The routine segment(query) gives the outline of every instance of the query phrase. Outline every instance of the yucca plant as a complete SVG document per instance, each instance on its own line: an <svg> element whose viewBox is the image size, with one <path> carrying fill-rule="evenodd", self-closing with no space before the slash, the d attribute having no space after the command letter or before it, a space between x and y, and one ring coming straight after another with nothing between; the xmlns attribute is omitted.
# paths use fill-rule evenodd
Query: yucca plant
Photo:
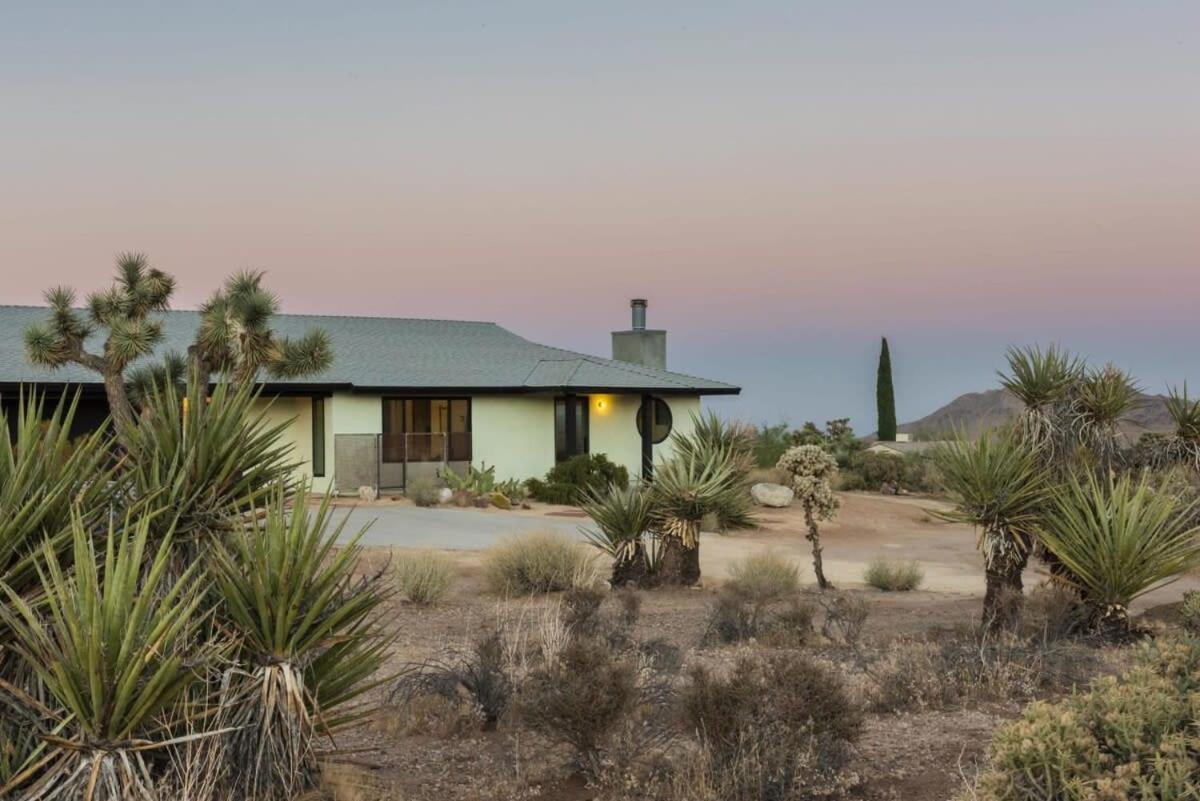
<svg viewBox="0 0 1200 801"><path fill-rule="evenodd" d="M658 540L658 580L665 584L694 585L700 579L699 541L701 522L706 515L713 513L727 501L738 467L731 449L726 446L711 444L701 449L679 453L670 461L656 467L650 490L653 506L653 534Z"/></svg>
<svg viewBox="0 0 1200 801"><path fill-rule="evenodd" d="M985 434L973 442L961 436L935 449L933 457L942 474L944 484L957 503L951 511L936 510L932 513L943 519L971 524L979 530L978 546L983 556L986 580L983 616L985 624L993 627L1011 625L1019 612L1018 602L1023 588L1022 573L1034 544L1039 516L1048 498L1049 476L1038 454L1021 433L1009 429Z"/></svg>
<svg viewBox="0 0 1200 801"><path fill-rule="evenodd" d="M1136 404L1140 390L1132 375L1109 363L1101 368L1088 370L1073 388L1070 405L1067 411L1069 429L1077 443L1089 450L1102 468L1109 469L1114 465L1120 450L1118 425Z"/></svg>
<svg viewBox="0 0 1200 801"><path fill-rule="evenodd" d="M1176 388L1171 388L1165 401L1165 406L1174 426L1174 431L1169 435L1155 441L1151 456L1152 463L1161 467L1179 463L1200 471L1200 399L1190 399L1186 383L1181 392Z"/></svg>
<svg viewBox="0 0 1200 801"><path fill-rule="evenodd" d="M714 507L713 513L721 530L753 527L758 524L749 493L749 476L756 464L755 454L756 432L753 428L740 423L731 423L723 421L710 411L707 415L691 415L691 431L672 436L672 444L676 454L694 456L702 460L713 450L725 451L733 468L723 491Z"/></svg>
<svg viewBox="0 0 1200 801"><path fill-rule="evenodd" d="M196 680L205 658L190 648L200 598L193 566L172 582L165 578L170 560L170 531L161 537L157 549L149 549L151 513L139 508L109 526L102 556L96 553L94 535L77 511L70 526L74 569L70 573L52 542L45 542L34 565L40 585L40 603L35 607L8 585L0 585L0 619L12 632L11 648L26 667L36 673L53 705L43 707L39 716L41 747L32 763L13 775L0 791L0 798L19 789L22 800L79 799L86 801L127 801L153 798L154 775L149 762L174 743L171 720L162 717Z"/></svg>
<svg viewBox="0 0 1200 801"><path fill-rule="evenodd" d="M613 587L645 584L656 566L648 560L655 552L647 547L646 538L654 523L654 503L652 495L646 488L638 486L623 488L612 485L602 492L585 491L580 508L594 521L595 527L581 527L580 531L590 543L613 558L611 581Z"/></svg>
<svg viewBox="0 0 1200 801"><path fill-rule="evenodd" d="M1181 502L1175 494L1155 489L1149 477L1098 478L1090 472L1083 477L1071 476L1058 490L1037 528L1043 542L1070 571L1070 578L1090 609L1092 622L1101 631L1112 634L1128 633L1128 606L1136 598L1173 581L1200 564L1200 529L1193 524L1194 503Z"/></svg>
<svg viewBox="0 0 1200 801"><path fill-rule="evenodd" d="M1011 346L1007 351L1008 373L998 372L1000 384L1017 398L1025 408L1019 418L1019 429L1028 442L1038 450L1055 451L1063 437L1062 407L1067 404L1085 369L1081 360L1058 346L1052 345L1044 350L1036 346L1020 348Z"/></svg>
<svg viewBox="0 0 1200 801"><path fill-rule="evenodd" d="M217 385L209 395L207 384L194 374L182 395L173 383L152 388L137 424L128 436L126 465L133 498L157 497L156 503L173 510L172 523L178 547L195 551L195 541L236 527L238 513L260 504L278 482L285 481L297 464L285 434L290 421L274 423L267 418L267 408L255 408L259 395L251 386L233 387L225 382Z"/></svg>
<svg viewBox="0 0 1200 801"><path fill-rule="evenodd" d="M390 641L381 632L377 615L388 596L380 575L357 580L355 573L361 551L358 542L366 528L339 544L345 520L331 528L331 497L327 494L319 508L310 513L303 507L304 483L296 490L297 507L289 509L290 489L278 481L270 493L263 516L254 515L246 533L213 542L210 565L215 591L222 602L225 623L241 643L236 667L228 674L231 725L237 726L232 751L242 763L235 767L246 799L289 799L312 785L318 769L315 741L362 720L368 709L359 703L363 694L378 683L375 677Z"/></svg>

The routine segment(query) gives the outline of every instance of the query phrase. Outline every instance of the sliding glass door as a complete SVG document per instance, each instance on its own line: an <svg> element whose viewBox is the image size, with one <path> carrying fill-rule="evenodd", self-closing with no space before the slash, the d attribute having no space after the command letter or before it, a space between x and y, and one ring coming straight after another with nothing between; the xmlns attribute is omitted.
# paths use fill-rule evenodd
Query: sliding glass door
<svg viewBox="0 0 1200 801"><path fill-rule="evenodd" d="M413 462L472 461L470 398L383 398L383 438L382 460L386 463Z"/></svg>

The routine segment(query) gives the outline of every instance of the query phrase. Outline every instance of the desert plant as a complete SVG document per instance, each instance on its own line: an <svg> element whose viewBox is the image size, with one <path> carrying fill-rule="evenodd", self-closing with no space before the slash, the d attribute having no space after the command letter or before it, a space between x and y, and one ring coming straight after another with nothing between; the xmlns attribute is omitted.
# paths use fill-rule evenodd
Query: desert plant
<svg viewBox="0 0 1200 801"><path fill-rule="evenodd" d="M647 547L646 535L653 525L653 497L643 487L626 487L611 486L601 492L586 491L581 502L581 508L593 521L595 528L581 527L580 531L592 545L613 558L611 584L615 587L631 584L638 585L646 583L658 566L650 560L655 551Z"/></svg>
<svg viewBox="0 0 1200 801"><path fill-rule="evenodd" d="M534 531L511 538L492 547L484 556L484 573L489 588L495 593L523 595L563 591L575 586L593 584L598 580L597 569L593 557L582 544L563 533L551 531Z"/></svg>
<svg viewBox="0 0 1200 801"><path fill-rule="evenodd" d="M692 414L690 431L673 435L671 440L677 458L693 457L700 461L707 460L711 453L724 453L732 468L712 510L718 528L722 530L755 527L757 521L749 491L749 476L755 465L755 430L745 424L724 422L711 412L705 415Z"/></svg>
<svg viewBox="0 0 1200 801"><path fill-rule="evenodd" d="M757 600L768 601L778 600L796 593L800 587L800 571L796 564L785 557L769 551L763 551L748 555L736 561L729 566L730 583L735 585L749 596Z"/></svg>
<svg viewBox="0 0 1200 801"><path fill-rule="evenodd" d="M855 595L837 593L819 598L819 603L825 613L821 629L822 635L830 640L853 648L857 647L869 615L869 606L865 600Z"/></svg>
<svg viewBox="0 0 1200 801"><path fill-rule="evenodd" d="M145 255L129 253L117 256L117 278L108 290L91 294L87 298L87 313L75 308L75 292L67 287L56 287L46 292L45 299L50 308L48 321L30 326L25 332L26 353L31 362L53 368L74 364L100 374L104 384L109 407L118 437L123 439L135 420L125 385L125 370L133 362L152 353L163 337L162 321L153 315L166 310L175 284L173 277L149 267ZM86 349L86 341L101 328L106 332L101 352L94 353Z"/></svg>
<svg viewBox="0 0 1200 801"><path fill-rule="evenodd" d="M0 604L0 619L12 633L11 648L41 682L55 707L42 707L39 735L45 746L35 765L12 777L0 796L20 788L24 799L80 798L86 800L155 799L150 761L173 741L173 720L166 714L203 671L206 656L192 647L200 596L194 565L173 581L167 579L171 550L169 530L155 549L149 549L151 512L138 508L109 526L102 557L97 555L92 534L77 512L71 523L74 571L69 574L53 545L45 542L35 566L40 584L40 607L34 607L7 585L0 586L7 603Z"/></svg>
<svg viewBox="0 0 1200 801"><path fill-rule="evenodd" d="M638 700L637 670L631 662L617 656L607 644L595 638L576 638L563 650L557 661L531 674L522 691L522 720L533 729L570 745L576 752L580 768L592 779L599 775L604 747L623 718L631 714Z"/></svg>
<svg viewBox="0 0 1200 801"><path fill-rule="evenodd" d="M215 372L240 385L253 383L262 371L276 378L290 379L316 374L328 368L334 358L330 338L323 329L313 328L297 339L278 335L271 328L271 320L278 312L278 297L262 286L263 272L243 271L232 276L201 306L199 326L194 344L189 347L189 355L193 365L206 381Z"/></svg>
<svg viewBox="0 0 1200 801"><path fill-rule="evenodd" d="M525 483L529 496L544 503L577 504L587 492L600 492L611 485L625 490L629 485L629 478L627 469L610 461L605 454L590 454L584 453L572 457L554 466L543 479L529 478Z"/></svg>
<svg viewBox="0 0 1200 801"><path fill-rule="evenodd" d="M1062 405L1068 402L1084 371L1084 365L1079 359L1055 344L1044 350L1036 346L1022 348L1010 347L1007 353L1009 373L999 372L1000 384L1023 404L1024 409L1019 419L1018 429L1026 442L1036 450L1053 451L1063 435L1059 412Z"/></svg>
<svg viewBox="0 0 1200 801"><path fill-rule="evenodd" d="M739 469L728 447L710 445L701 449L678 453L673 460L656 467L650 490L653 502L654 534L660 545L658 575L661 583L677 585L693 585L700 579L699 540L701 521L728 500L732 478Z"/></svg>
<svg viewBox="0 0 1200 801"><path fill-rule="evenodd" d="M801 445L788 450L780 459L778 467L788 475L793 489L804 510L807 529L806 537L811 544L814 568L819 587L823 590L834 588L824 574L818 521L832 519L840 503L832 489L831 481L836 476L838 468L836 459L818 445Z"/></svg>
<svg viewBox="0 0 1200 801"><path fill-rule="evenodd" d="M1073 387L1070 406L1066 413L1069 419L1068 426L1077 443L1089 449L1102 468L1111 468L1119 455L1120 443L1117 426L1134 406L1140 390L1132 376L1109 363L1102 368L1086 370Z"/></svg>
<svg viewBox="0 0 1200 801"><path fill-rule="evenodd" d="M450 649L442 655L422 662L408 665L400 673L390 692L391 700L408 706L421 698L433 696L456 702L465 694L477 709L482 720L484 730L494 730L511 705L517 684L506 652L508 648L503 631L498 628L484 633L473 641L467 650Z"/></svg>
<svg viewBox="0 0 1200 801"><path fill-rule="evenodd" d="M880 441L895 441L897 424L890 355L887 339L882 337L877 373L877 436Z"/></svg>
<svg viewBox="0 0 1200 801"><path fill-rule="evenodd" d="M1063 801L1086 798L1184 799L1200 797L1200 752L1194 734L1198 668L1200 664L1200 641L1191 638L1176 642L1159 642L1144 649L1139 665L1121 677L1102 677L1085 693L1073 695L1056 703L1037 701L1027 707L1019 720L1000 729L990 746L988 767L971 791L983 801L1022 801L1033 798Z"/></svg>
<svg viewBox="0 0 1200 801"><path fill-rule="evenodd" d="M438 551L427 550L400 554L394 560L392 569L398 593L402 599L414 604L424 606L433 605L443 598L453 586L455 579L453 564L448 556Z"/></svg>
<svg viewBox="0 0 1200 801"><path fill-rule="evenodd" d="M924 572L918 563L914 561L904 562L897 562L880 558L872 561L864 572L864 580L868 585L887 592L898 591L911 591L919 588L924 578Z"/></svg>
<svg viewBox="0 0 1200 801"><path fill-rule="evenodd" d="M1190 399L1186 383L1181 391L1174 387L1170 388L1165 403L1166 410L1172 421L1175 430L1168 435L1149 440L1151 463L1159 467L1175 464L1185 465L1195 470L1200 470L1200 399Z"/></svg>
<svg viewBox="0 0 1200 801"><path fill-rule="evenodd" d="M983 619L996 626L1012 625L1018 616L1023 571L1033 545L1040 511L1047 499L1048 477L1036 451L1029 446L1025 437L1009 430L985 434L974 442L961 438L936 448L934 455L945 485L956 501L955 510L930 512L939 518L973 524L980 532L978 546L983 555L986 580Z"/></svg>
<svg viewBox="0 0 1200 801"><path fill-rule="evenodd" d="M410 479L405 488L405 494L417 507L432 507L440 504L440 489L437 484L432 478L422 476Z"/></svg>
<svg viewBox="0 0 1200 801"><path fill-rule="evenodd" d="M195 540L236 527L239 513L260 504L279 482L288 482L297 463L285 435L289 422L270 423L267 408L255 408L259 398L253 387L218 384L209 394L207 384L194 373L181 396L173 384L153 390L141 416L126 438L126 470L133 498L155 497L157 503L172 509L176 544L189 549Z"/></svg>
<svg viewBox="0 0 1200 801"><path fill-rule="evenodd" d="M1092 612L1093 625L1114 636L1128 632L1128 608L1131 601L1143 594L1171 582L1200 563L1200 530L1191 521L1191 508L1172 495L1154 490L1148 478L1099 479L1090 473L1083 478L1072 476L1058 489L1037 530L1041 540L1070 571L1062 580L1073 582Z"/></svg>
<svg viewBox="0 0 1200 801"><path fill-rule="evenodd" d="M1191 591L1184 594L1180 609L1180 615L1185 629L1194 634L1200 634L1200 591Z"/></svg>
<svg viewBox="0 0 1200 801"><path fill-rule="evenodd" d="M772 468L777 464L779 457L792 445L787 423L779 423L775 425L770 425L763 423L756 429L753 449L756 465L760 468Z"/></svg>
<svg viewBox="0 0 1200 801"><path fill-rule="evenodd" d="M465 472L460 475L448 465L442 467L440 473L448 488L456 492L464 492L473 496L486 495L492 493L496 486L494 465L490 467L481 461L480 467L476 468L473 464L468 464Z"/></svg>
<svg viewBox="0 0 1200 801"><path fill-rule="evenodd" d="M287 486L277 482L268 497L263 516L255 516L247 533L213 541L210 563L215 590L221 601L225 624L239 643L236 665L227 671L228 694L236 709L230 723L237 727L233 750L243 761L239 768L247 798L288 798L313 783L317 768L315 741L362 721L367 709L360 702L364 693L379 683L375 677L389 643L379 625L378 612L390 594L382 587L382 575L355 579L363 530L339 544L345 520L331 529L331 495L310 515L302 506L289 513Z"/></svg>

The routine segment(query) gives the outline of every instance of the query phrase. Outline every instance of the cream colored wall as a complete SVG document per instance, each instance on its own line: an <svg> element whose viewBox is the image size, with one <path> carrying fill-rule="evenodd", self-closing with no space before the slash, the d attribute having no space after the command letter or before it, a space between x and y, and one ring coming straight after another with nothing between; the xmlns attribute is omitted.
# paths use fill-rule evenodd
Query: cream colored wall
<svg viewBox="0 0 1200 801"><path fill-rule="evenodd" d="M310 480L312 492L324 492L329 485L332 475L333 440L330 401L326 398L325 415L325 476L313 478L312 473L312 399L307 397L277 397L260 399L256 407L265 413L265 419L269 425L288 423L283 437L292 447L292 459L300 463L295 473L297 477L303 477Z"/></svg>
<svg viewBox="0 0 1200 801"><path fill-rule="evenodd" d="M641 402L641 395L596 395L590 396L589 420L590 432L590 451L594 454L604 453L611 461L626 466L632 479L641 476L641 440L637 428L637 415ZM700 414L700 398L668 396L663 398L671 409L672 419L672 434L690 432L692 428L692 414ZM670 458L673 452L670 436L666 441L654 447L654 458L656 463Z"/></svg>
<svg viewBox="0 0 1200 801"><path fill-rule="evenodd" d="M497 480L542 477L554 465L554 402L552 396L473 396L471 406L472 450L476 466L482 461L495 466Z"/></svg>
<svg viewBox="0 0 1200 801"><path fill-rule="evenodd" d="M332 407L332 431L339 434L382 434L382 403L380 395L364 395L348 393L335 393L328 402Z"/></svg>

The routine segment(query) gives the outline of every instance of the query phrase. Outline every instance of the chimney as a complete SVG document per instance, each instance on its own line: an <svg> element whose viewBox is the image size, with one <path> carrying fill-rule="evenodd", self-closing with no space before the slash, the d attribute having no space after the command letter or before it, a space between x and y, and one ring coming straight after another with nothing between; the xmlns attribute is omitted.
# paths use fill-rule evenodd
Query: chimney
<svg viewBox="0 0 1200 801"><path fill-rule="evenodd" d="M612 332L612 359L630 362L657 369L666 369L666 331L646 329L646 320L647 300L642 298L631 299L631 330Z"/></svg>

